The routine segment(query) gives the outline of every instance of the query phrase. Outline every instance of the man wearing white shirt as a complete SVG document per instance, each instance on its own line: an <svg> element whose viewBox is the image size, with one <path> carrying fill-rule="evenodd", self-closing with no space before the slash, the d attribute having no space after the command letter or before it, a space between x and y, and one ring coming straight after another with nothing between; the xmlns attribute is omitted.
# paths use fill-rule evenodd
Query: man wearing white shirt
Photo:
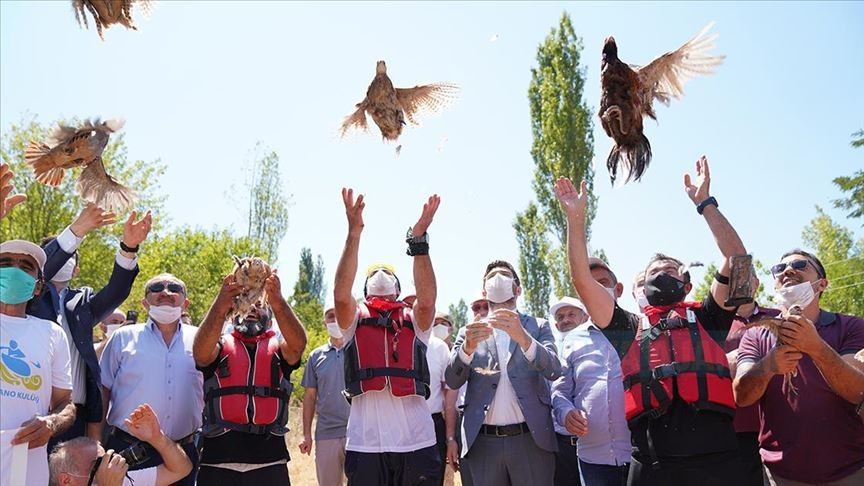
<svg viewBox="0 0 864 486"><path fill-rule="evenodd" d="M435 428L436 445L441 462L440 470L441 476L437 484L442 486L444 479L444 475L447 458L447 452L446 427L444 414L445 410L445 395L450 391L446 386L444 375L449 355L449 349L445 341L434 335L429 337L426 355L429 369L430 381L430 394L426 402L432 417ZM434 327L445 327L440 324Z"/></svg>
<svg viewBox="0 0 864 486"><path fill-rule="evenodd" d="M484 278L484 295L491 305L488 319L476 320L461 330L451 353L446 373L446 382L450 388L457 389L467 382L467 387L462 427L463 447L463 461L469 465L473 482L475 486L539 485L548 486L552 484L557 445L552 424L549 387L546 381L558 378L562 370L548 321L516 312L516 301L522 290L515 269L506 261L494 261L487 266Z"/></svg>
<svg viewBox="0 0 864 486"><path fill-rule="evenodd" d="M44 251L37 244L22 240L12 240L0 243L0 430L5 432L1 449L26 443L28 448L25 484L43 485L48 482L47 444L50 438L69 428L75 420L75 409L71 399L72 386L69 359L69 348L64 331L52 322L26 314L27 301L43 292L43 270L46 259ZM0 484L10 484L13 465L6 463L10 456L3 453L4 462L0 466ZM8 432L17 429L9 443L6 438Z"/></svg>

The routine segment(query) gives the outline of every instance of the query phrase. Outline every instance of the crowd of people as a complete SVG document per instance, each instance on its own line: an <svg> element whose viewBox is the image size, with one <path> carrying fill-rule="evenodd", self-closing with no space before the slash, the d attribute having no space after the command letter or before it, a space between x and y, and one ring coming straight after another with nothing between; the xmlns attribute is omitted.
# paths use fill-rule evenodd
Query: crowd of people
<svg viewBox="0 0 864 486"><path fill-rule="evenodd" d="M605 261L589 256L586 239L587 188L561 177L553 188L566 218L569 268L576 295L563 297L548 308L549 320L520 311L521 280L512 263L497 259L477 271L478 295L471 297L469 322L456 332L451 316L436 311L438 286L430 254L428 231L441 201L437 194L429 197L406 237L407 252L413 259L410 288L389 264L372 264L363 275L363 296L353 295L366 201L350 189L341 191L349 229L321 323L302 323L284 297L275 271L263 283L266 299L241 316L233 312L237 296L247 290L229 273L201 323L190 322L188 287L179 275L153 272L142 295L130 295L139 270L136 258L150 231L152 215L131 213L125 223L110 278L101 290L72 285L82 266L77 250L88 233L115 223L118 217L91 204L65 229L40 241L11 240L0 243L0 426L3 432L0 483L76 485L289 485L289 446L314 457L320 485L452 485L456 473L467 486L576 485L864 485L864 318L830 312L819 306L830 277L817 256L799 249L789 250L772 267L775 309L753 301L758 282L751 268L751 299L730 299L731 261L748 254L744 243L711 196L708 160L697 160L695 178L685 177L685 191L716 241L722 262L703 301L687 300L693 285L686 264L657 252L627 285L639 308L626 310L617 303L629 281ZM292 374L303 366L302 442L286 443ZM26 200L13 192L9 167L0 167L0 219ZM304 324L325 326L330 339L302 360L307 341ZM129 298L140 300L147 314L143 323L117 309ZM94 345L94 326L111 336ZM12 453L26 446L26 466Z"/></svg>

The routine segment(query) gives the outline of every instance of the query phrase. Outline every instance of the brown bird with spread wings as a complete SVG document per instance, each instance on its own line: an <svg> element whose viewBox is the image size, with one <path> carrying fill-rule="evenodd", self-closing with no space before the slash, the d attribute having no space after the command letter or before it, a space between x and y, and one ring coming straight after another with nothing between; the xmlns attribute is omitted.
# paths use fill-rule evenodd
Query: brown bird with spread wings
<svg viewBox="0 0 864 486"><path fill-rule="evenodd" d="M114 120L102 122L98 120L85 122L80 128L60 125L53 133L46 143L31 141L25 153L25 161L32 167L37 181L43 184L56 187L60 185L64 176L64 171L76 167L84 167L75 187L81 197L108 211L123 212L135 202L134 192L120 184L106 172L101 157L111 134L123 127L124 121Z"/></svg>
<svg viewBox="0 0 864 486"><path fill-rule="evenodd" d="M365 99L356 105L357 110L344 120L340 130L343 137L352 128L356 127L364 130L368 129L366 115L370 115L373 121L379 128L385 140L394 141L400 136L406 120L414 125L418 125L417 115L424 112L438 112L456 97L459 88L452 84L438 83L416 86L412 88L395 88L387 74L385 61L377 61L376 75L369 87Z"/></svg>
<svg viewBox="0 0 864 486"><path fill-rule="evenodd" d="M683 94L683 82L698 75L711 74L723 61L726 57L709 54L718 35L707 35L714 22L704 28L692 39L676 50L662 55L643 67L628 65L619 59L617 45L613 37L608 37L604 43L601 67L601 79L602 91L599 114L604 130L615 142L607 159L607 167L613 184L616 180L619 164L626 173L625 183L631 179L639 181L650 163L652 155L649 141L643 133L643 116L657 120L652 101L656 99L668 106L671 98L679 99Z"/></svg>
<svg viewBox="0 0 864 486"><path fill-rule="evenodd" d="M100 38L104 40L103 33L103 28L107 29L113 24L120 24L131 30L137 30L132 17L132 8L134 3L140 6L145 14L150 12L152 0L72 0L73 5L78 23L85 28L89 28L85 9L92 15Z"/></svg>

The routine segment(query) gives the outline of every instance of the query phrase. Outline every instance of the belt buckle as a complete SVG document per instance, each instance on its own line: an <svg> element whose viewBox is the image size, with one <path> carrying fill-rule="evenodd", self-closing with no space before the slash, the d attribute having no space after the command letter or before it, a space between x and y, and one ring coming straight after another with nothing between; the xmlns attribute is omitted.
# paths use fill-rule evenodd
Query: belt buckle
<svg viewBox="0 0 864 486"><path fill-rule="evenodd" d="M501 433L500 431L503 430L503 427L499 426L495 426L495 436L498 437L506 437L509 435Z"/></svg>
<svg viewBox="0 0 864 486"><path fill-rule="evenodd" d="M570 445L574 447L578 446L577 445L578 437L574 436L570 436Z"/></svg>

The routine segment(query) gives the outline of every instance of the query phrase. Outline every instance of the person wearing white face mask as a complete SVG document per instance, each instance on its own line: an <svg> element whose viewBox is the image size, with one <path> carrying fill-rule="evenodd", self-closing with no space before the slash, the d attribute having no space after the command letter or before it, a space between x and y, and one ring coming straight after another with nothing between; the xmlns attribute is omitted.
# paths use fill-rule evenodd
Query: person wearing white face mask
<svg viewBox="0 0 864 486"><path fill-rule="evenodd" d="M401 289L394 267L382 264L370 266L365 274L364 297L359 303L351 293L357 272L359 247L363 226L364 195L359 195L355 201L353 189L343 188L342 196L348 222L348 234L335 277L334 292L336 318L345 340L345 394L351 401L347 432L345 470L349 485L397 484L434 485L440 480L441 468L433 422L425 401L429 394L430 378L425 354L434 318L437 286L429 252L429 236L427 231L440 204L440 198L435 194L426 200L420 217L406 236L407 252L413 259L413 278L416 288L416 300L411 308L397 299Z"/></svg>
<svg viewBox="0 0 864 486"><path fill-rule="evenodd" d="M335 305L327 303L324 313L324 323L330 337L329 341L311 352L306 364L300 386L305 388L302 414L303 440L299 445L300 454L311 454L314 441L316 474L319 486L341 486L346 482L344 469L345 457L346 433L350 409L349 404L341 393L345 386L344 371L344 337L336 320ZM318 415L313 441L312 428L313 416Z"/></svg>
<svg viewBox="0 0 864 486"><path fill-rule="evenodd" d="M147 321L142 324L124 326L116 330L106 345L100 360L103 402L111 405L105 408L106 416L102 425L108 424L106 448L123 451L137 440L128 433L124 420L141 402L149 403L159 418L165 434L182 447L194 465L193 470L178 484L194 486L199 458L195 442L197 431L202 426L203 394L203 375L197 368L193 355L194 341L198 328L181 323L181 314L189 305L185 283L174 275L164 273L151 278L145 285L145 293L142 304L148 315ZM130 469L140 469L157 466L162 463L162 458L155 452L148 460Z"/></svg>
<svg viewBox="0 0 864 486"><path fill-rule="evenodd" d="M77 250L83 240L91 231L114 223L117 216L89 203L72 224L56 237L46 237L41 244L48 258L45 267L46 291L28 305L28 314L57 322L66 333L69 342L73 382L72 399L76 407L76 420L72 427L64 433L52 439L49 448L62 441L85 435L97 440L104 409L108 405L102 403L100 372L98 358L92 344L94 327L128 298L139 271L136 252L149 233L151 222L150 214L145 215L140 221L136 221L136 213L132 212L124 224L122 242L117 251L111 276L104 287L97 291L89 287L71 287L71 282L79 273L80 256Z"/></svg>
<svg viewBox="0 0 864 486"><path fill-rule="evenodd" d="M736 402L741 406L758 403L760 415L760 450L766 473L772 485L793 485L810 484L843 485L864 484L864 425L855 410L864 400L864 363L855 359L855 354L864 347L864 318L828 312L820 307L820 298L829 286L825 268L815 255L796 249L787 253L771 268L775 285L775 299L782 311L779 338L766 328L751 329L745 333L738 349L738 367L734 385ZM791 377L786 382L783 376L791 373Z"/></svg>
<svg viewBox="0 0 864 486"><path fill-rule="evenodd" d="M461 462L468 465L473 484L478 486L535 484L552 485L555 463L556 439L552 424L549 387L546 381L558 378L562 370L549 324L545 319L518 313L516 303L522 292L519 279L512 265L505 261L495 260L487 266L483 279L484 296L489 303L489 318L478 319L461 329L451 352L445 375L447 386L455 390L467 383L463 420L461 430L463 448Z"/></svg>
<svg viewBox="0 0 864 486"><path fill-rule="evenodd" d="M631 294L638 307L640 313L644 313L644 308L648 306L648 301L645 295L644 285L645 281L645 271L641 271L636 274L632 285Z"/></svg>

